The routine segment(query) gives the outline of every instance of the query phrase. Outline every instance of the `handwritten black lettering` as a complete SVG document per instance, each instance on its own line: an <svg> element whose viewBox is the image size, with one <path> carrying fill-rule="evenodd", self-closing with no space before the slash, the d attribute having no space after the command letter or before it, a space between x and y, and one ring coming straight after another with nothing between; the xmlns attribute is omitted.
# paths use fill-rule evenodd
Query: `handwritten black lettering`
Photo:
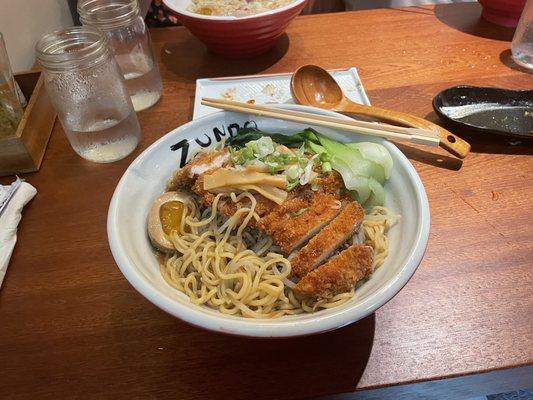
<svg viewBox="0 0 533 400"><path fill-rule="evenodd" d="M171 151L176 151L180 149L181 149L180 166L180 168L184 166L186 164L188 155L189 145L189 141L185 139L184 139L179 142L175 144L170 147Z"/></svg>
<svg viewBox="0 0 533 400"><path fill-rule="evenodd" d="M203 142L198 138L195 139L195 142L202 147L209 147L211 145L212 139L206 134L203 135L207 138L207 142Z"/></svg>
<svg viewBox="0 0 533 400"><path fill-rule="evenodd" d="M221 129L215 126L212 130L215 142L219 142L227 135L233 137L239 130L241 126L237 123L232 123ZM177 143L170 146L171 151L181 150L180 163L180 168L186 164L188 160L190 141L185 138ZM205 139L201 139L198 137L194 139L195 143L203 148L210 147L213 141L211 136L204 133ZM243 125L244 128L257 128L257 122L253 121L246 121Z"/></svg>
<svg viewBox="0 0 533 400"><path fill-rule="evenodd" d="M224 127L222 132L219 128L215 127L216 128L213 128L214 137L217 143L221 141L223 136L225 137L226 135Z"/></svg>
<svg viewBox="0 0 533 400"><path fill-rule="evenodd" d="M253 128L257 129L257 125L255 121L251 120L253 121L247 121L245 122L243 127L246 128Z"/></svg>
<svg viewBox="0 0 533 400"><path fill-rule="evenodd" d="M228 132L231 138L232 137L237 133L237 132L240 128L239 124L235 123L231 123L233 124L228 125Z"/></svg>

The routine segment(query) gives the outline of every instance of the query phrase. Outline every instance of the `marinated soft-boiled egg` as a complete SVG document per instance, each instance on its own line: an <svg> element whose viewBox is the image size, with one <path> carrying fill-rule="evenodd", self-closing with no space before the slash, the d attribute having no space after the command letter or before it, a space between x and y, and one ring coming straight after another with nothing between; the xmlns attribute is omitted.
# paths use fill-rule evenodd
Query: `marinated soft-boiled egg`
<svg viewBox="0 0 533 400"><path fill-rule="evenodd" d="M178 192L166 192L160 196L153 202L148 215L148 233L152 243L155 247L164 252L176 251L170 239L170 236L173 231L179 231L182 219L185 209L185 204L188 199L188 195Z"/></svg>

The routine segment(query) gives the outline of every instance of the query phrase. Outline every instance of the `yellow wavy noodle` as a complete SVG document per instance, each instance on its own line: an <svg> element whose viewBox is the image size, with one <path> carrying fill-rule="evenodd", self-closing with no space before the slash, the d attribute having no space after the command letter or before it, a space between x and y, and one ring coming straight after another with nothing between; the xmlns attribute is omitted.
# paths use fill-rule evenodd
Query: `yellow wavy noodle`
<svg viewBox="0 0 533 400"><path fill-rule="evenodd" d="M376 206L366 215L362 225L365 237L365 239L374 249L373 270L379 268L383 263L388 254L389 242L386 234L392 225L396 224L397 216L391 213L386 207Z"/></svg>
<svg viewBox="0 0 533 400"><path fill-rule="evenodd" d="M318 309L335 307L351 299L354 295L355 290L340 294L328 300L317 300L298 297L286 283L291 272L290 262L276 250L268 236L257 233L253 234L245 230L252 218L258 219L255 209L257 200L248 191L237 195L230 193L230 200L237 203L246 197L250 200L250 206L239 209L232 217L226 219L217 214L217 206L221 198L228 194L218 194L211 208L202 211L193 200L187 203L185 214L178 232L171 232L171 239L177 251L162 263L161 270L164 279L172 286L187 295L193 304L206 305L226 314L255 318L271 318L314 311ZM380 266L386 256L387 246L386 231L387 227L376 224L368 224L364 221L363 225L367 239L373 242Z"/></svg>

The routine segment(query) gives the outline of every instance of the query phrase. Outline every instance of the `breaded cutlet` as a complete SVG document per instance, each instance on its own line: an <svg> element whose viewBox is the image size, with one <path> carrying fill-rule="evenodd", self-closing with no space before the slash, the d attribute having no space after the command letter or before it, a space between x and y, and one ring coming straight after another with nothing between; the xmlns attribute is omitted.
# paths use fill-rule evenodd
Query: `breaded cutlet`
<svg viewBox="0 0 533 400"><path fill-rule="evenodd" d="M298 251L294 257L290 259L293 273L298 277L302 277L319 265L325 260L351 236L359 226L364 216L364 210L357 202L351 201L345 205L339 215L328 225L321 230L302 248Z"/></svg>
<svg viewBox="0 0 533 400"><path fill-rule="evenodd" d="M235 204L229 197L224 197L219 201L218 208L219 212L223 215L229 217L235 214L236 211L241 208L250 206L250 200L246 197ZM203 189L204 176L210 173L208 172L199 176L198 177L192 187L192 191L199 195L202 199L203 203L208 206L211 206L217 194L212 193ZM254 194L256 201L256 205L255 212L261 217L271 212L274 208L278 206L276 203L266 198L259 194ZM256 223L255 219L251 219L248 226L255 227Z"/></svg>
<svg viewBox="0 0 533 400"><path fill-rule="evenodd" d="M306 275L295 285L294 290L299 293L308 296L319 299L326 299L331 298L340 293L348 291L359 281L370 275L372 269L373 255L373 251L372 247L358 244L354 244L311 272Z"/></svg>
<svg viewBox="0 0 533 400"><path fill-rule="evenodd" d="M179 189L191 189L197 176L202 175L208 171L218 169L227 163L230 158L229 152L225 147L224 149L202 153L188 162L185 166L175 171L173 175L167 183L167 191L171 191Z"/></svg>
<svg viewBox="0 0 533 400"><path fill-rule="evenodd" d="M263 217L257 224L258 228L264 230L272 239L275 244L279 246L284 254L287 255L303 244L317 233L321 229L340 213L339 201L332 194L327 194L311 192L304 196L292 198L286 201L271 212Z"/></svg>

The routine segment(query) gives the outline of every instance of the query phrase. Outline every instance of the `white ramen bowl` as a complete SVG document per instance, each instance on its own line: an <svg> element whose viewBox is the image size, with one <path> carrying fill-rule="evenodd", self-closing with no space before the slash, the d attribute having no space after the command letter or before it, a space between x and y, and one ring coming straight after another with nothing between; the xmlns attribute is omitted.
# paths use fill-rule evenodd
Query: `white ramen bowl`
<svg viewBox="0 0 533 400"><path fill-rule="evenodd" d="M313 334L336 329L359 320L372 313L396 295L412 276L423 257L429 236L430 216L428 201L422 182L408 159L390 141L344 133L319 127L314 128L336 140L345 141L376 141L387 147L394 161L394 166L389 181L385 184L386 204L394 213L402 215L399 221L389 232L389 254L383 265L358 289L353 299L337 307L306 314L286 316L274 319L253 319L222 314L208 307L192 304L186 295L169 286L161 275L156 257L147 234L146 221L151 202L164 191L166 181L177 168L185 162L194 150L201 146L211 146L246 124L256 124L260 130L285 133L296 132L308 126L300 124L230 112L219 112L188 123L172 131L147 148L127 169L116 188L109 207L107 228L110 246L114 259L127 280L147 299L165 311L191 324L211 330L236 335L260 337L286 337ZM346 118L336 113L297 105L284 105L280 107Z"/></svg>

